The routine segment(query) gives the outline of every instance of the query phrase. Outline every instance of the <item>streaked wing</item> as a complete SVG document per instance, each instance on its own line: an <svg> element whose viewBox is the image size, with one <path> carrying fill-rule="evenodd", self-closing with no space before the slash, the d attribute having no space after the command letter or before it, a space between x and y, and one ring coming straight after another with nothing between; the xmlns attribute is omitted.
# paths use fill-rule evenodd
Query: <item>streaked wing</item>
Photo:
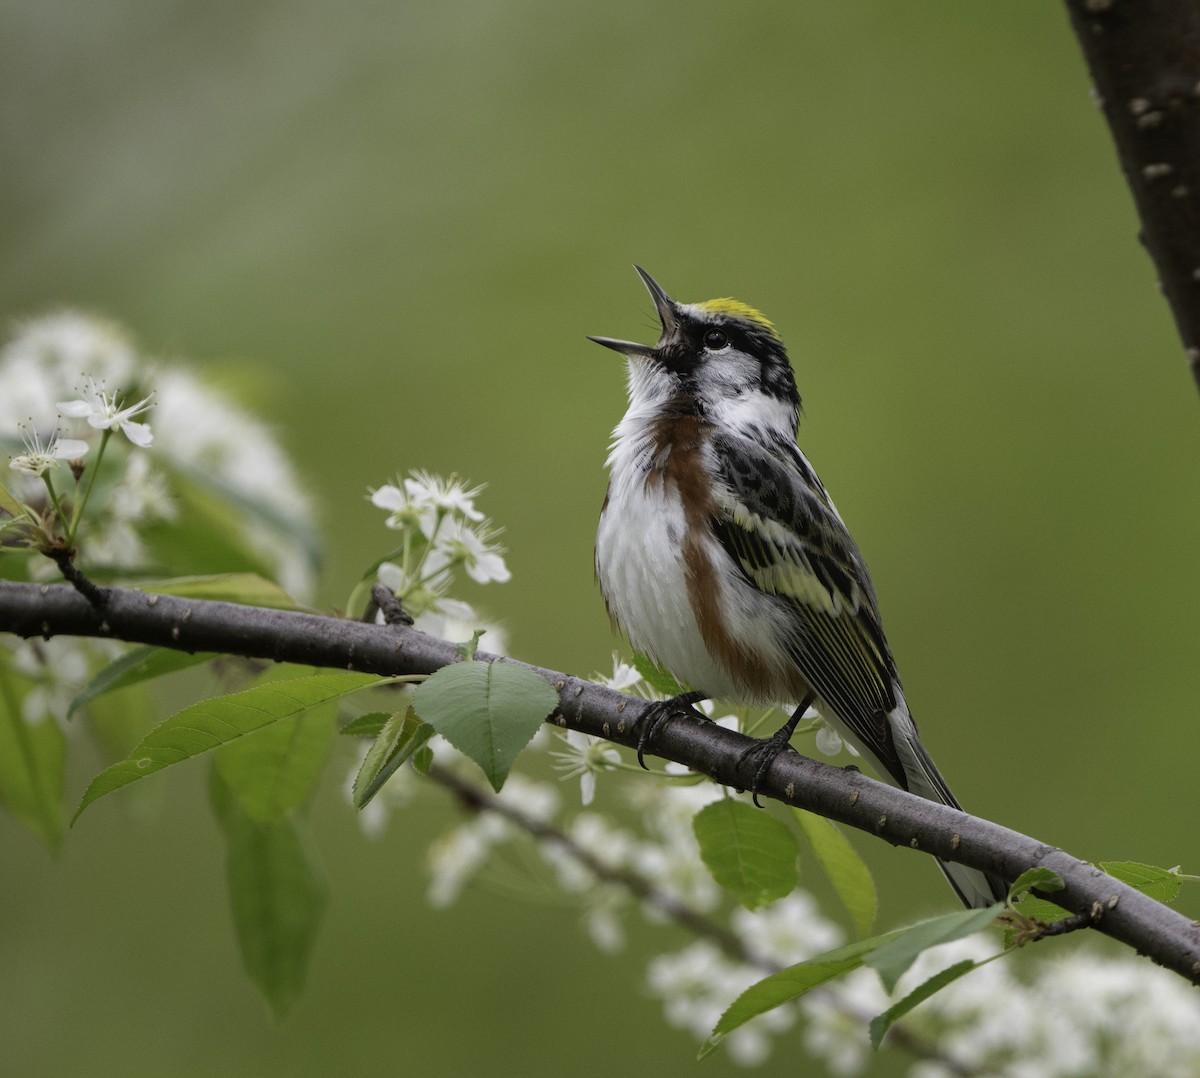
<svg viewBox="0 0 1200 1078"><path fill-rule="evenodd" d="M716 537L754 587L781 600L793 615L794 635L788 650L809 686L897 777L904 775L885 716L896 706L894 664L882 631L873 588L864 560L811 469L795 446L780 444L774 452L745 438L717 435L712 444L724 481L714 498L719 513L712 523Z"/></svg>

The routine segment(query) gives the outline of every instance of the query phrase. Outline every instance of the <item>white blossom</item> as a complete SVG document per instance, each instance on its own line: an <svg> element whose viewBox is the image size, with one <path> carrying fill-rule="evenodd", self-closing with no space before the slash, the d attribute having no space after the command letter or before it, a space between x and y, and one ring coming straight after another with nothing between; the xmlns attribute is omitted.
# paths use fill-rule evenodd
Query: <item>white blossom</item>
<svg viewBox="0 0 1200 1078"><path fill-rule="evenodd" d="M585 806L590 805L594 799L598 773L608 769L620 760L619 754L609 741L574 730L567 730L559 743L566 745L565 749L551 751L550 755L555 768L563 773L564 778L580 777L581 803Z"/></svg>
<svg viewBox="0 0 1200 1078"><path fill-rule="evenodd" d="M481 485L470 489L458 481L457 475L446 479L423 470L413 470L403 482L406 496L411 504L420 510L432 510L439 513L458 515L475 522L482 521L485 516L474 507L474 499L485 488Z"/></svg>
<svg viewBox="0 0 1200 1078"><path fill-rule="evenodd" d="M135 351L124 333L112 325L92 316L73 311L62 311L33 319L18 325L15 335L0 351L0 431L14 429L25 417L33 416L45 422L54 414L55 406L84 370L104 382L116 384L131 377L137 362Z"/></svg>
<svg viewBox="0 0 1200 1078"><path fill-rule="evenodd" d="M613 673L609 675L598 674L593 679L599 683L618 692L628 692L644 684L642 676L635 666L621 659L618 653L614 652L612 657L613 663Z"/></svg>
<svg viewBox="0 0 1200 1078"><path fill-rule="evenodd" d="M60 437L60 431L55 430L47 442L43 445L40 435L36 429L26 426L21 430L26 452L10 460L10 467L14 470L30 476L39 477L57 466L60 461L83 457L89 447L85 441L74 439L64 439Z"/></svg>
<svg viewBox="0 0 1200 1078"><path fill-rule="evenodd" d="M504 561L502 548L494 543L492 535L482 534L474 528L460 521L450 520L444 528L446 535L438 535L438 540L450 560L461 560L466 573L479 584L493 582L504 583L511 579L511 574Z"/></svg>
<svg viewBox="0 0 1200 1078"><path fill-rule="evenodd" d="M85 419L90 426L99 430L121 430L131 443L141 448L147 448L152 444L153 436L149 426L143 422L136 422L133 417L142 414L152 406L154 400L149 396L134 404L122 407L118 393L110 393L88 375L80 391L81 398L57 402L57 407L63 416Z"/></svg>
<svg viewBox="0 0 1200 1078"><path fill-rule="evenodd" d="M843 746L843 741L839 733L829 723L822 723L815 732L815 745L819 752L826 756L831 757L837 756L841 751Z"/></svg>

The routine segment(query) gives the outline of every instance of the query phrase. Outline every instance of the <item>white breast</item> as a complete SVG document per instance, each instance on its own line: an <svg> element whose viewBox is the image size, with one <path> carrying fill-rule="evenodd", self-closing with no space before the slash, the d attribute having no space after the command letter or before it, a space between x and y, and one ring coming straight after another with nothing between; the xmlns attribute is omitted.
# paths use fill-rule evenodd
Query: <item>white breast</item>
<svg viewBox="0 0 1200 1078"><path fill-rule="evenodd" d="M612 473L606 508L598 528L595 563L606 603L635 649L648 655L687 686L717 698L734 699L740 695L730 676L714 662L704 644L689 600L682 549L684 517L677 492L658 481L647 487L641 460L633 442L618 443L609 461Z"/></svg>

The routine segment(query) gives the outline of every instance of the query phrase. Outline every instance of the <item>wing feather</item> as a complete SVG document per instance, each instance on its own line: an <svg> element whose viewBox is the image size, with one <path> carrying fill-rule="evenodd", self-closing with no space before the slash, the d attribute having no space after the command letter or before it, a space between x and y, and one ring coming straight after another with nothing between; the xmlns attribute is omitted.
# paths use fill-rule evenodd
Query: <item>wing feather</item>
<svg viewBox="0 0 1200 1078"><path fill-rule="evenodd" d="M894 663L882 630L873 586L863 558L813 471L794 445L782 443L770 449L742 437L718 435L712 444L722 478L714 499L713 533L753 588L776 598L788 610L792 636L787 649L805 680L847 726L899 779L903 774L886 715L895 708L897 680Z"/></svg>

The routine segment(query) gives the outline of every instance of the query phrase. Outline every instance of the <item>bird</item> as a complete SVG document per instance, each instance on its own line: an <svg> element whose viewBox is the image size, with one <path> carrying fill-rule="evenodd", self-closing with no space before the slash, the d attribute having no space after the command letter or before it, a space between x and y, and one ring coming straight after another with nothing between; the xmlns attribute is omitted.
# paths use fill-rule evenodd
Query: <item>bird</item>
<svg viewBox="0 0 1200 1078"><path fill-rule="evenodd" d="M653 346L596 335L588 339L625 356L629 408L615 428L607 462L609 482L595 538L595 570L609 617L636 649L672 675L684 691L648 710L639 725L638 761L668 718L710 698L743 704L796 704L789 719L772 737L757 740L738 765L752 766L754 795L810 705L867 758L886 782L941 804L961 808L922 742L903 693L866 562L813 467L796 444L802 402L785 345L775 325L757 309L730 297L689 304L675 302L647 271L635 266L655 305L662 332ZM1007 897L1005 881L979 870L939 860L939 866L966 907L983 908Z"/></svg>

